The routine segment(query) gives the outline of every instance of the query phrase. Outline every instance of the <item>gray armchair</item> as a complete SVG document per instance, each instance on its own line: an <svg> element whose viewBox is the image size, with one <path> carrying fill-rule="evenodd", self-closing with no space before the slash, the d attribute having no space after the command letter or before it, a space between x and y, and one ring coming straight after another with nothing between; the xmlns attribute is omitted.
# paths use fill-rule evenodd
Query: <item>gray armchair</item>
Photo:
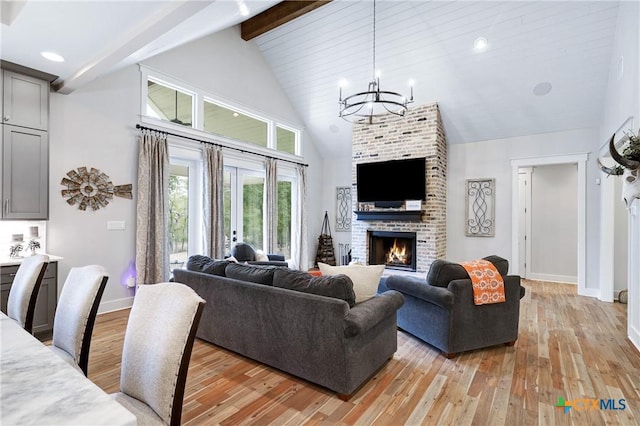
<svg viewBox="0 0 640 426"><path fill-rule="evenodd" d="M256 265L288 266L284 256L279 254L266 254L269 260L256 260L256 253L252 246L246 243L238 242L231 248L231 254L238 262Z"/></svg>
<svg viewBox="0 0 640 426"><path fill-rule="evenodd" d="M440 350L446 357L450 358L461 352L500 344L513 345L518 336L520 299L525 295L525 289L520 284L520 276L508 276L508 261L498 256L489 256L484 258L494 264L502 276L504 281L506 302L476 306L473 301L473 291L471 281L465 269L458 264L441 260L434 261L425 280L416 277L396 275L385 277L381 280L378 292L381 293L390 289L398 291L404 295L406 303L398 310L397 319L399 328L417 337Z"/></svg>

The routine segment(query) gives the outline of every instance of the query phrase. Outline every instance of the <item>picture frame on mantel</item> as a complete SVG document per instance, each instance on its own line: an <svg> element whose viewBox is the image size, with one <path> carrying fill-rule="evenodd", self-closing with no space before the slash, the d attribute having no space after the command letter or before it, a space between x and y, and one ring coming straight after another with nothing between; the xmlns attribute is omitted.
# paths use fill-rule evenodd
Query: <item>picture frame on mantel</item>
<svg viewBox="0 0 640 426"><path fill-rule="evenodd" d="M465 211L465 235L469 237L491 237L495 236L495 178L485 178L483 179L467 179L465 191L466 206Z"/></svg>
<svg viewBox="0 0 640 426"><path fill-rule="evenodd" d="M351 187L347 186L342 187L336 187L336 232L346 232L351 231L352 213L351 214L352 203Z"/></svg>

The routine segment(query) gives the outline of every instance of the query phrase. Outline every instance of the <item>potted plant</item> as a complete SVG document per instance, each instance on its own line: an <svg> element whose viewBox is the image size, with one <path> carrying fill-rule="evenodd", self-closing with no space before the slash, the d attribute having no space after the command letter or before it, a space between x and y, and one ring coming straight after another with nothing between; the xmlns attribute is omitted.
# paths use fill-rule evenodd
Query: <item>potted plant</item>
<svg viewBox="0 0 640 426"><path fill-rule="evenodd" d="M39 242L35 240L30 240L28 244L27 243L27 248L31 250L31 255L35 255L36 253L36 249L42 248Z"/></svg>

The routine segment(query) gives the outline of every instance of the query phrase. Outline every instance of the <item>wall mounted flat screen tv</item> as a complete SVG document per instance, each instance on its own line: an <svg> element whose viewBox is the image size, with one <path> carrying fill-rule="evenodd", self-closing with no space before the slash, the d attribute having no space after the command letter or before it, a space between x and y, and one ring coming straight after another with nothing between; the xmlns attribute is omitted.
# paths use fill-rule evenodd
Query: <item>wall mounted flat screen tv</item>
<svg viewBox="0 0 640 426"><path fill-rule="evenodd" d="M426 173L425 158L416 158L356 164L357 184L357 198L359 202L397 202L407 200L426 200Z"/></svg>

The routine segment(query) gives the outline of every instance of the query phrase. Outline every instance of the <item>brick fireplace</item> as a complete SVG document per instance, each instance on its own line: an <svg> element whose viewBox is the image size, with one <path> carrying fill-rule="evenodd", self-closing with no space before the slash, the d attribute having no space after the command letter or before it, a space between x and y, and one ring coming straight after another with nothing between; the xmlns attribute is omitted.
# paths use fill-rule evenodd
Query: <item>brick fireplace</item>
<svg viewBox="0 0 640 426"><path fill-rule="evenodd" d="M420 219L405 220L400 217L389 220L356 220L355 213L352 222L352 236L351 245L353 258L370 264L377 260L371 258L372 253L376 248L371 246L371 233L410 233L415 235L415 247L412 261L415 266L387 265L387 268L413 270L419 273L426 273L434 259L446 258L446 142L437 103L411 108L404 119L373 125L354 125L352 137L352 206L354 211L358 210L356 179L356 165L362 163L410 158L426 157L426 184L427 200L422 202Z"/></svg>
<svg viewBox="0 0 640 426"><path fill-rule="evenodd" d="M412 232L367 231L369 236L368 241L369 255L368 264L373 265L385 264L386 268L409 271L416 271L416 234Z"/></svg>

